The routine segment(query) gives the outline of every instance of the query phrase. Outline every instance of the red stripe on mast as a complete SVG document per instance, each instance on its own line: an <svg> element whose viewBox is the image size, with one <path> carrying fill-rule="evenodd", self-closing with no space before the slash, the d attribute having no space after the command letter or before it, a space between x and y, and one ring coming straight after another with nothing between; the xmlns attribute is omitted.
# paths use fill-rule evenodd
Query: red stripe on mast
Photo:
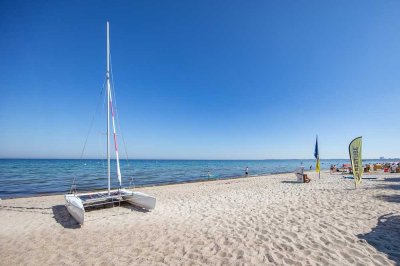
<svg viewBox="0 0 400 266"><path fill-rule="evenodd" d="M116 137L116 133L114 133L114 138L115 150L118 151L118 147Z"/></svg>
<svg viewBox="0 0 400 266"><path fill-rule="evenodd" d="M114 116L114 112L113 107L111 99L109 103L112 115L113 118Z"/></svg>

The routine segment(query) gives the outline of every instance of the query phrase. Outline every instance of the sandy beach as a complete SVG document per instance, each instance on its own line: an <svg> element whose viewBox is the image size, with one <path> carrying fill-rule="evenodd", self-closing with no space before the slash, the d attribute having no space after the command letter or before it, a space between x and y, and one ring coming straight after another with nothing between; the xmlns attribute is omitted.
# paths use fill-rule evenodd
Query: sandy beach
<svg viewBox="0 0 400 266"><path fill-rule="evenodd" d="M176 265L184 264L197 265L261 265L400 265L400 174L370 174L378 180L364 180L360 187L355 190L353 180L343 179L341 175L333 175L323 172L320 181L315 173L309 173L312 179L310 184L296 183L294 173L205 182L142 188L140 190L157 197L157 205L155 211L147 212L126 205L87 212L86 224L81 227L70 217L64 205L64 199L62 195L2 200L0 208L0 265L159 265L163 264Z"/></svg>

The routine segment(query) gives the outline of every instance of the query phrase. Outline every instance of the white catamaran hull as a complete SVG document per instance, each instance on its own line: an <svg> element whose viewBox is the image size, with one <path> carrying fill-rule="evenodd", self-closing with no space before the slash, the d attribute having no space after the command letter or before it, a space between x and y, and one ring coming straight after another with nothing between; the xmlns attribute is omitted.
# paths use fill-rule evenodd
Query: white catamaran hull
<svg viewBox="0 0 400 266"><path fill-rule="evenodd" d="M120 190L111 190L109 196L107 191L99 192L94 192L79 194L69 194L65 195L66 204L65 204L68 211L71 215L79 224L83 225L85 218L85 207L89 208L95 206L104 206L111 203L112 204L117 202L126 201L133 205L149 210L154 209L156 204L156 198L153 197L141 192L126 190L128 189L122 189Z"/></svg>
<svg viewBox="0 0 400 266"><path fill-rule="evenodd" d="M155 208L156 202L156 198L141 192L133 192L123 189L121 190L125 193L126 193L123 197L124 199L133 205L149 210L151 210Z"/></svg>
<svg viewBox="0 0 400 266"><path fill-rule="evenodd" d="M82 225L84 224L85 212L84 207L82 201L78 197L73 194L67 194L66 196L65 194L66 206L66 207L68 211L71 215L78 223Z"/></svg>

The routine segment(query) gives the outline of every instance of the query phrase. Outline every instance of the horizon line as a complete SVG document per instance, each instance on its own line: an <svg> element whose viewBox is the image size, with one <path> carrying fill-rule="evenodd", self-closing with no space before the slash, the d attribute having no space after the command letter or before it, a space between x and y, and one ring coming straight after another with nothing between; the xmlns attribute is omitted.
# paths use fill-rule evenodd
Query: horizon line
<svg viewBox="0 0 400 266"><path fill-rule="evenodd" d="M254 161L277 160L317 160L314 158L277 158L253 159L188 159L166 158L131 158L129 159L120 159L120 161L133 160L156 160L163 161L161 160L190 161L244 161ZM37 158L9 157L2 157L0 160L107 160L107 158L49 158L41 157ZM400 160L400 158L395 157L393 158L366 158L362 160ZM351 160L348 158L325 158L319 160ZM111 158L111 160L116 160L115 158Z"/></svg>

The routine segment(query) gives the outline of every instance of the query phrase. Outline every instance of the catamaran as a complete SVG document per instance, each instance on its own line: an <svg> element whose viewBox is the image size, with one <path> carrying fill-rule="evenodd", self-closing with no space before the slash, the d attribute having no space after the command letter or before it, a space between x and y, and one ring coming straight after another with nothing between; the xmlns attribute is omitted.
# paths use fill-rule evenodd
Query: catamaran
<svg viewBox="0 0 400 266"><path fill-rule="evenodd" d="M106 76L107 98L107 167L108 187L107 191L83 193L79 194L76 191L76 187L72 188L70 193L65 195L66 207L68 211L71 215L79 224L83 225L85 220L85 209L96 206L104 206L110 204L120 203L124 201L136 206L149 210L154 209L156 202L156 198L140 192L127 189L121 187L121 174L118 150L116 129L112 96L110 81L110 53L109 30L109 22L107 22L107 63ZM111 189L110 148L110 112L111 116L115 153L116 165L116 172L119 185L119 189Z"/></svg>

